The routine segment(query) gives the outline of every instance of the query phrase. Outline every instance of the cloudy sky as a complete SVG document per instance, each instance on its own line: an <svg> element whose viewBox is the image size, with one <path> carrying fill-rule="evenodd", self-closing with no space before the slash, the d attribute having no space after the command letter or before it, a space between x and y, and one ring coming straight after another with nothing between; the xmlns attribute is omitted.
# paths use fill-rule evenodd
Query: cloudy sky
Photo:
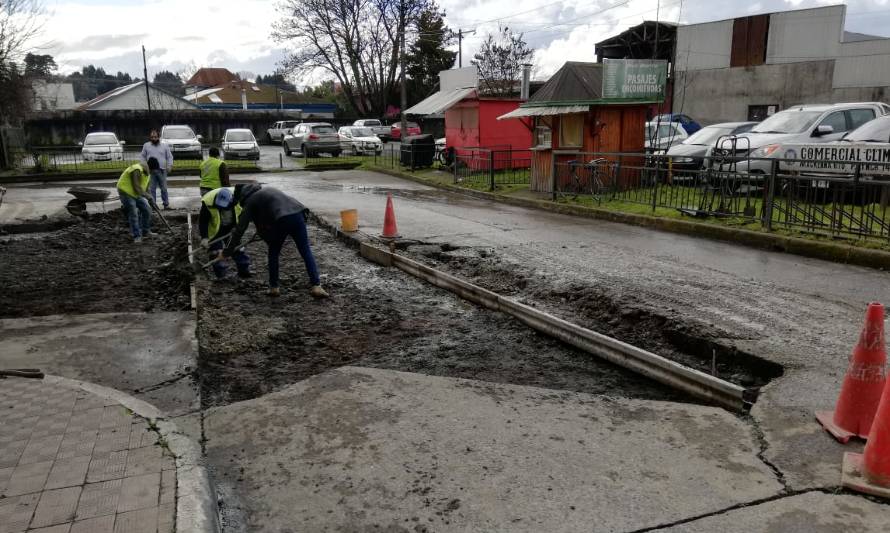
<svg viewBox="0 0 890 533"><path fill-rule="evenodd" d="M52 41L44 47L45 53L53 54L62 71L70 72L90 63L112 72L122 71L141 76L141 44L147 48L149 74L166 69L178 72L188 65L226 67L233 71L248 71L260 74L273 72L286 51L270 37L272 24L278 17L275 0L45 0L49 16L43 38ZM464 39L464 59L470 57L488 31L496 30L499 24L524 32L527 40L536 50L536 69L538 77L545 78L567 60L595 60L593 44L645 19L690 23L721 19L744 15L841 3L827 0L574 0L439 0L451 28L477 32ZM848 0L846 30L890 36L890 0Z"/></svg>

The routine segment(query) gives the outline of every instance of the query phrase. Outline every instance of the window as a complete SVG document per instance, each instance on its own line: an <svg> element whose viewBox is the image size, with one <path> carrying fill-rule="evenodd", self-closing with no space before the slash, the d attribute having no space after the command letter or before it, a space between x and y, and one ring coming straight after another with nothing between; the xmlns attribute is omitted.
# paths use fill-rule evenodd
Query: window
<svg viewBox="0 0 890 533"><path fill-rule="evenodd" d="M778 105L748 105L748 120L751 121L760 122L773 115L777 112Z"/></svg>
<svg viewBox="0 0 890 533"><path fill-rule="evenodd" d="M874 119L875 115L874 111L870 109L852 109L847 112L851 129L855 129L864 124Z"/></svg>
<svg viewBox="0 0 890 533"><path fill-rule="evenodd" d="M826 118L821 121L820 126L827 125L832 127L834 133L843 132L847 130L845 113L843 111L839 111L829 114Z"/></svg>
<svg viewBox="0 0 890 533"><path fill-rule="evenodd" d="M534 146L542 148L552 148L552 135L551 130L548 126L540 125L535 128L534 137Z"/></svg>
<svg viewBox="0 0 890 533"><path fill-rule="evenodd" d="M583 131L584 115L580 114L574 114L572 115L564 115L560 117L560 128L559 147L581 147L583 139Z"/></svg>

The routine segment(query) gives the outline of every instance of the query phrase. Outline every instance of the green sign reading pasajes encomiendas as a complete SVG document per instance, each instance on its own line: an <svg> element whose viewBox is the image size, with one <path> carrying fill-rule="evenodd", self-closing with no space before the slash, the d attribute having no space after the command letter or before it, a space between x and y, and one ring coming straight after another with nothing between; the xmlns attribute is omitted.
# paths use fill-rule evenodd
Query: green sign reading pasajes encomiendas
<svg viewBox="0 0 890 533"><path fill-rule="evenodd" d="M603 99L617 99L663 101L665 97L667 72L667 61L661 60L604 59L604 65L602 95Z"/></svg>

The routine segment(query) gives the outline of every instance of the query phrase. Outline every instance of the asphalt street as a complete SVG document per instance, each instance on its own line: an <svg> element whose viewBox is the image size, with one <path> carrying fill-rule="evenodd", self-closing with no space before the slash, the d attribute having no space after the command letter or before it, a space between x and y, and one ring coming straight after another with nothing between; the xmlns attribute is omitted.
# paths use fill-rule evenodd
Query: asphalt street
<svg viewBox="0 0 890 533"><path fill-rule="evenodd" d="M503 205L437 190L412 182L366 171L264 173L240 178L253 178L291 193L318 215L336 224L342 209L358 209L360 231L373 237L381 232L387 193L393 194L399 232L407 240L485 252L503 262L503 271L530 272L559 291L595 286L623 309L642 309L715 335L715 340L783 366L785 373L766 386L744 425L753 440L746 452L764 462L789 499L801 491L833 492L838 485L842 452L861 450L861 443L840 447L813 420L813 411L833 407L851 348L857 339L867 301L890 301L890 275L885 272L749 248L721 242ZM0 221L63 213L67 185L34 185L12 186L0 211ZM181 179L171 190L174 207L197 207L196 183ZM707 443L710 427L699 435ZM814 499L832 498L817 494ZM109 182L93 185L114 186Z"/></svg>

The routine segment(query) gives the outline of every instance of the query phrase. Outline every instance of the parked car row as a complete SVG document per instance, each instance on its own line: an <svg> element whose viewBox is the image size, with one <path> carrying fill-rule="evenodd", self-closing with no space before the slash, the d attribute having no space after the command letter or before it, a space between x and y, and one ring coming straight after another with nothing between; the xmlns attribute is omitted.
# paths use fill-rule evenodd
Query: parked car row
<svg viewBox="0 0 890 533"><path fill-rule="evenodd" d="M798 105L774 114L761 122L736 122L716 124L704 127L692 134L685 128L686 119L673 121L664 115L646 124L646 147L648 151L667 154L675 170L696 170L713 164L742 173L765 174L771 172L772 160L783 156L782 146L792 144L845 143L853 142L890 143L890 105L878 102L854 103L811 105Z"/></svg>
<svg viewBox="0 0 890 533"><path fill-rule="evenodd" d="M160 141L168 146L175 159L203 159L202 141L204 137L195 134L191 127L184 125L166 125L161 128L160 135ZM92 132L87 135L82 142L78 143L81 147L81 155L85 161L118 161L123 160L123 148L126 143L118 139L114 132ZM259 160L260 153L258 144L251 130L247 129L227 129L224 134L222 144L223 157L229 159L239 159Z"/></svg>
<svg viewBox="0 0 890 533"><path fill-rule="evenodd" d="M377 119L358 119L351 125L340 128L339 133L345 137L341 140L346 148L354 147L355 143L351 141L353 135L346 135L352 128L363 128L361 137L368 138L373 137L382 142L397 141L402 138L401 126L399 122L387 126ZM333 128L330 123L324 122L277 121L267 130L266 139L268 143L281 143L284 148L285 140L288 136L305 138L306 131L302 129L297 131L301 125L320 126L324 125ZM407 135L421 135L421 127L415 122L407 122ZM287 143L291 152L297 152L300 144L306 144L312 151L311 143L291 141ZM333 149L329 146L323 146L324 150L318 149L319 154ZM361 147L362 151L367 151L369 147Z"/></svg>

